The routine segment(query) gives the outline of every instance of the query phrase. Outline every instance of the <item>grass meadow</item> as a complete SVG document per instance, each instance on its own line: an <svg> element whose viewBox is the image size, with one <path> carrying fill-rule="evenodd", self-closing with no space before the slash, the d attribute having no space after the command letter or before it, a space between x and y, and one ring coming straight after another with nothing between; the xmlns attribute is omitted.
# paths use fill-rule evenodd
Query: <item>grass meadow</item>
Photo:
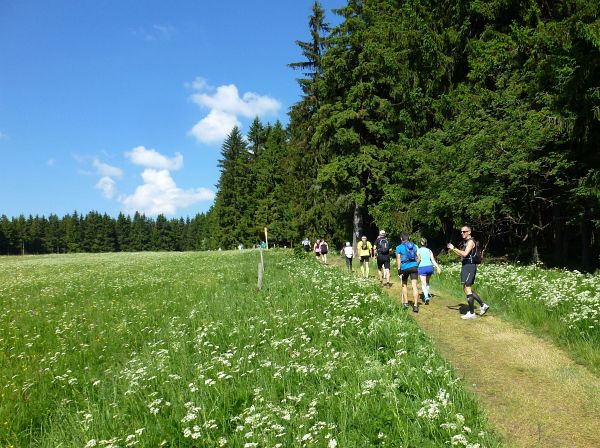
<svg viewBox="0 0 600 448"><path fill-rule="evenodd" d="M258 251L242 252L89 254L0 258L0 447L331 447L495 447L500 445L472 397L410 318L372 282L346 275L337 268L321 265L311 258L293 256L290 250L265 252L265 277L262 291L256 292Z"/></svg>
<svg viewBox="0 0 600 448"><path fill-rule="evenodd" d="M493 264L485 263L479 266L474 288L482 298L492 306L491 311L526 327L540 335L549 337L568 350L576 361L588 367L593 372L600 375L600 275L584 274L579 272L555 269L545 269L538 266L501 263ZM438 286L457 297L462 297L462 287L460 283L460 262L446 264L442 266L443 272L434 283L434 287Z"/></svg>

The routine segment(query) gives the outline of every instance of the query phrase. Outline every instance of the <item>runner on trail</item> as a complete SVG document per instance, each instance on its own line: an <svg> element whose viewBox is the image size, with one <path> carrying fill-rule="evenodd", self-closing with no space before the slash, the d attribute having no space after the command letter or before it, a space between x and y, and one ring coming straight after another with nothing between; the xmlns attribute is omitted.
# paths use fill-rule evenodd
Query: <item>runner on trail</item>
<svg viewBox="0 0 600 448"><path fill-rule="evenodd" d="M429 285L431 276L434 272L434 265L438 274L442 273L440 267L436 261L433 253L427 246L427 240L423 237L420 241L420 246L417 251L418 273L421 280L422 292L423 290L425 305L428 305L431 297L429 290Z"/></svg>
<svg viewBox="0 0 600 448"><path fill-rule="evenodd" d="M357 247L358 256L360 257L361 269L364 278L369 277L369 261L371 257L371 253L372 245L368 240L367 242L367 237L363 235L360 242L358 242Z"/></svg>
<svg viewBox="0 0 600 448"><path fill-rule="evenodd" d="M341 251L341 255L343 255L346 263L346 265L348 272L352 272L352 261L355 254L354 255L354 250L350 242L346 242L344 247Z"/></svg>
<svg viewBox="0 0 600 448"><path fill-rule="evenodd" d="M323 238L320 243L320 249L321 261L325 264L327 264L328 244Z"/></svg>
<svg viewBox="0 0 600 448"><path fill-rule="evenodd" d="M317 261L320 257L320 241L321 240L317 239L314 245L313 250L317 259Z"/></svg>
<svg viewBox="0 0 600 448"><path fill-rule="evenodd" d="M305 252L310 252L311 248L311 243L309 238L307 236L301 243L303 247Z"/></svg>
<svg viewBox="0 0 600 448"><path fill-rule="evenodd" d="M461 281L468 302L469 310L465 315L461 316L462 319L472 319L476 317L474 309L474 301L476 300L480 306L479 314L484 315L489 308L472 288L475 281L478 260L476 259L481 255L476 253L477 249L476 243L471 236L472 228L466 225L461 227L461 236L463 240L463 250L456 248L452 243L448 243L447 247L452 251L461 257L462 266L461 271Z"/></svg>
<svg viewBox="0 0 600 448"><path fill-rule="evenodd" d="M390 278L390 244L386 237L386 233L384 230L380 230L379 235L376 240L375 243L376 256L379 280L381 285L391 287L392 285Z"/></svg>
<svg viewBox="0 0 600 448"><path fill-rule="evenodd" d="M401 238L401 242L396 248L396 253L398 269L398 274L401 278L402 286L402 306L408 308L408 288L407 286L409 276L412 284L413 296L413 312L418 313L418 290L417 285L418 273L417 246L413 243L409 241L409 235L406 233L402 233Z"/></svg>

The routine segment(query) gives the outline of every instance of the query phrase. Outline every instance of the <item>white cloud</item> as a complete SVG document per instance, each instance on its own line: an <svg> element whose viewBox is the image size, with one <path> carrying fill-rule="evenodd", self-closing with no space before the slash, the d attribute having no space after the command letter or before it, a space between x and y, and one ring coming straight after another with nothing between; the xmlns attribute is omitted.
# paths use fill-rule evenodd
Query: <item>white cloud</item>
<svg viewBox="0 0 600 448"><path fill-rule="evenodd" d="M205 93L197 93L192 96L192 100L197 104L208 108L212 110L217 110L234 115L241 115L250 118L272 114L276 114L281 105L277 100L267 96L262 96L252 92L246 92L241 98L236 86L231 84L221 86L217 88L216 92L210 95Z"/></svg>
<svg viewBox="0 0 600 448"><path fill-rule="evenodd" d="M188 133L193 136L201 142L206 143L216 143L223 140L230 132L234 126L242 127L237 117L255 118L277 114L281 106L279 101L271 97L251 92L244 93L241 98L237 87L232 84L219 86L214 92L205 79L198 77L192 84L193 88L199 91L191 96L192 101L198 105L209 109L208 115L198 122Z"/></svg>
<svg viewBox="0 0 600 448"><path fill-rule="evenodd" d="M203 143L220 143L230 133L234 126L241 127L241 124L235 115L217 110L211 110L209 114L197 123L188 133L193 136L199 141Z"/></svg>
<svg viewBox="0 0 600 448"><path fill-rule="evenodd" d="M160 214L171 215L175 214L178 208L185 208L200 201L213 200L215 195L212 191L205 188L200 188L184 190L177 187L175 182L167 169L157 170L149 168L142 173L143 184L137 187L135 191L132 195L120 198L126 213L132 213L138 212L153 216Z"/></svg>
<svg viewBox="0 0 600 448"><path fill-rule="evenodd" d="M54 158L53 160L52 158L47 161L47 165L51 167L55 166L56 162Z"/></svg>
<svg viewBox="0 0 600 448"><path fill-rule="evenodd" d="M107 176L103 176L98 182L95 186L96 189L100 190L105 198L110 199L114 198L116 194L116 183L112 178Z"/></svg>
<svg viewBox="0 0 600 448"><path fill-rule="evenodd" d="M8 135L4 133L1 130L0 133L0 140L7 139L8 139Z"/></svg>
<svg viewBox="0 0 600 448"><path fill-rule="evenodd" d="M144 28L139 28L131 30L131 32L135 37L143 40L148 42L152 42L162 40L170 40L176 33L176 28L169 24L165 25L157 24L153 24L150 29Z"/></svg>
<svg viewBox="0 0 600 448"><path fill-rule="evenodd" d="M94 157L93 165L96 170L97 174L103 177L117 178L121 178L123 175L123 170L117 167L112 166L102 162L98 159Z"/></svg>
<svg viewBox="0 0 600 448"><path fill-rule="evenodd" d="M180 153L176 153L175 157L169 158L152 149L147 149L143 146L138 146L130 152L126 152L125 154L134 164L142 166L146 168L151 168L171 171L180 169L183 165L183 157Z"/></svg>

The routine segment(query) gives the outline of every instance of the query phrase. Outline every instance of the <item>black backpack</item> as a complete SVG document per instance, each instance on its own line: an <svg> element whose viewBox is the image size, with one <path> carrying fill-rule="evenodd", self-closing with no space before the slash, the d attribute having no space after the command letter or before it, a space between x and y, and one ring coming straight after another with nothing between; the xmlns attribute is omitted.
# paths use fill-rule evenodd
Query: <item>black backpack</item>
<svg viewBox="0 0 600 448"><path fill-rule="evenodd" d="M378 241L377 249L378 253L384 255L388 255L390 252L390 246L389 241L385 238L383 238Z"/></svg>
<svg viewBox="0 0 600 448"><path fill-rule="evenodd" d="M473 239L472 239L474 243L474 247L473 248L469 254L469 259L472 264L481 264L483 260L483 252L478 241Z"/></svg>

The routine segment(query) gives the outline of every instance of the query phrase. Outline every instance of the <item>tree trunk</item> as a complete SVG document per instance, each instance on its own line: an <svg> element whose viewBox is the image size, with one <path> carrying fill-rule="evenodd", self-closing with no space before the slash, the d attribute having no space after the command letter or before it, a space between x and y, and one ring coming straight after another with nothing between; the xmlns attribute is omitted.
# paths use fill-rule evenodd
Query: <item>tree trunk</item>
<svg viewBox="0 0 600 448"><path fill-rule="evenodd" d="M583 214L582 220L580 224L581 244L581 263L584 270L591 270L592 263L591 256L592 229L590 215L587 209L586 209Z"/></svg>
<svg viewBox="0 0 600 448"><path fill-rule="evenodd" d="M364 231L364 207L354 204L353 221L353 227L352 244L354 249L356 250L357 244L358 239L363 235Z"/></svg>

